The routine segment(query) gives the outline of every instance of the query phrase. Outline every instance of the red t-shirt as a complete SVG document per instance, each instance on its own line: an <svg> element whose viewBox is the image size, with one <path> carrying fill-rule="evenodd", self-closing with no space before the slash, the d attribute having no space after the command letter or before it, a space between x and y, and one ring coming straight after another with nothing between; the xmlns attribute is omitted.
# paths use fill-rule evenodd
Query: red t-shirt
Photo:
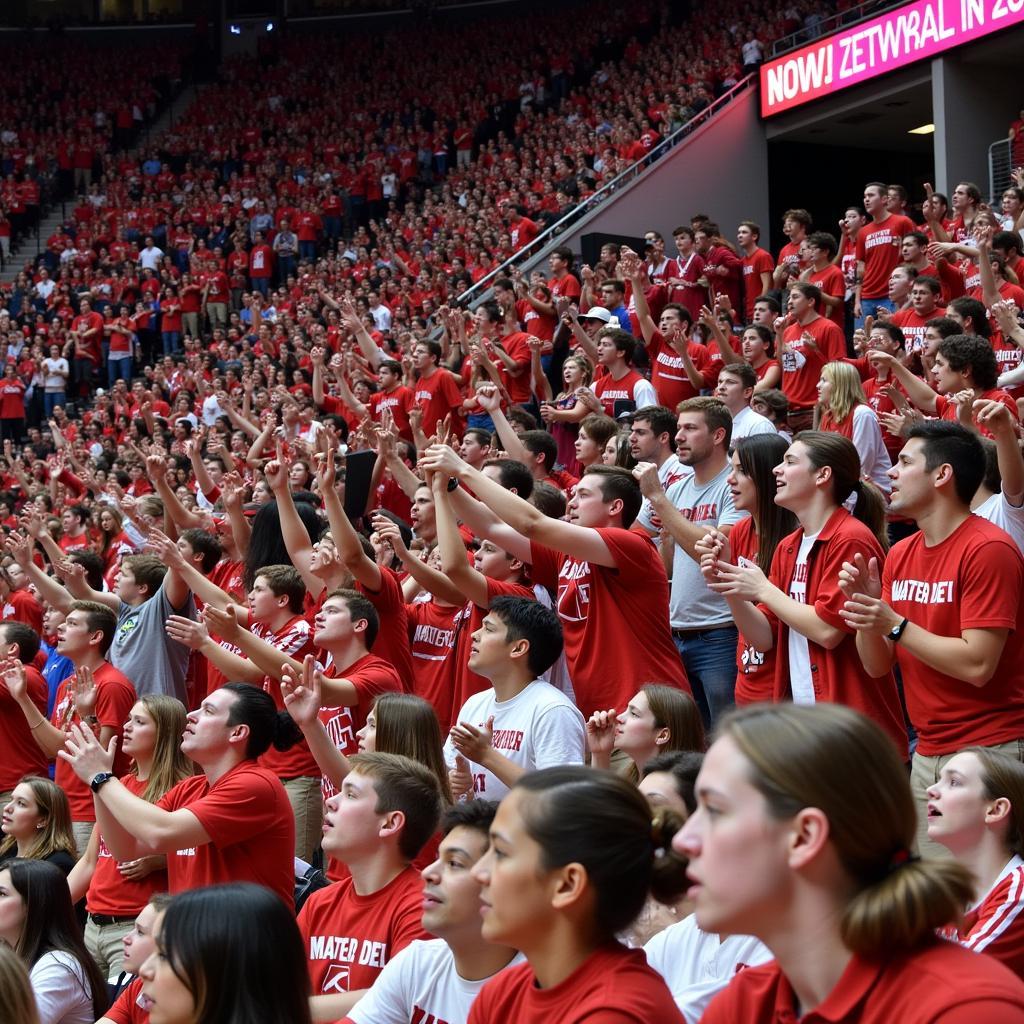
<svg viewBox="0 0 1024 1024"><path fill-rule="evenodd" d="M0 381L0 419L25 419L25 405L24 398L26 387L23 381L17 377L11 378L3 377Z"/></svg>
<svg viewBox="0 0 1024 1024"><path fill-rule="evenodd" d="M142 978L134 977L103 1016L115 1024L149 1024L150 1016L148 1006L141 1001Z"/></svg>
<svg viewBox="0 0 1024 1024"><path fill-rule="evenodd" d="M350 877L313 893L304 905L298 917L298 925L306 951L313 995L338 994L370 987L388 962L413 941L432 937L422 928L423 882L417 870L410 865L378 891L367 895L358 895Z"/></svg>
<svg viewBox="0 0 1024 1024"><path fill-rule="evenodd" d="M1014 541L1001 529L976 516L970 515L944 542L928 548L920 531L893 546L887 557L883 577L883 598L898 614L936 635L959 638L965 629L1006 629L1010 631L993 677L981 687L954 678L921 662L901 645L894 647L903 678L909 718L919 733L918 751L925 756L948 754L970 745L995 745L1024 737L1024 604L1019 600L1024 582L1024 562Z"/></svg>
<svg viewBox="0 0 1024 1024"><path fill-rule="evenodd" d="M663 683L689 691L685 672L670 633L668 609L669 591L665 568L651 538L629 530L614 527L597 529L616 562L614 569L589 563L533 542L531 546L532 579L557 593L556 609L562 622L566 657L577 704L586 719L597 709L624 708L642 684L649 682Z"/></svg>
<svg viewBox="0 0 1024 1024"><path fill-rule="evenodd" d="M493 1024L498 1021L534 1022L547 1021L559 1024L602 1024L613 1021L617 1024L681 1024L684 1020L663 978L648 966L644 952L612 943L594 952L565 980L548 988L540 988L530 963L507 968L485 984L471 1007L467 1024Z"/></svg>
<svg viewBox="0 0 1024 1024"><path fill-rule="evenodd" d="M407 440L412 440L411 424L409 418L409 410L415 405L415 399L412 390L407 387L401 385L389 392L379 391L370 396L369 405L374 421L380 422L382 409L387 408L393 416L396 428L401 436Z"/></svg>
<svg viewBox="0 0 1024 1024"><path fill-rule="evenodd" d="M367 714L377 696L385 692L402 692L403 688L398 673L390 662L369 653L342 670L331 664L324 672L329 678L345 678L356 688L359 702L354 706L325 706L320 709L319 717L335 746L345 755L355 754L357 750L356 734L365 724ZM321 781L322 792L325 800L338 792L329 780L324 776Z"/></svg>
<svg viewBox="0 0 1024 1024"><path fill-rule="evenodd" d="M88 913L121 917L136 916L149 901L154 893L167 891L168 880L166 871L155 871L138 880L127 879L118 869L118 863L110 852L101 834L99 838L98 860L85 898ZM120 778L121 783L133 794L141 797L148 785L148 781L140 781L134 773L128 773Z"/></svg>
<svg viewBox="0 0 1024 1024"><path fill-rule="evenodd" d="M28 590L15 590L10 593L0 612L0 619L21 622L29 626L38 633L42 633L43 608L35 596Z"/></svg>
<svg viewBox="0 0 1024 1024"><path fill-rule="evenodd" d="M978 400L998 401L1007 407L1015 421L1019 418L1016 404L1013 398L1005 391L995 387L978 395ZM955 422L959 422L959 414L956 406L946 395L936 395L936 412L939 418ZM975 423L976 428L984 437L993 438L992 432L984 424Z"/></svg>
<svg viewBox="0 0 1024 1024"><path fill-rule="evenodd" d="M398 575L391 568L381 567L381 589L375 593L357 582L356 589L365 594L377 610L380 621L380 629L374 644L375 655L389 661L395 668L406 692L410 692L413 686L414 674L409 638L409 628L404 595Z"/></svg>
<svg viewBox="0 0 1024 1024"><path fill-rule="evenodd" d="M735 701L737 705L772 701L774 694L775 649L765 652L758 651L740 634L737 645L737 675L735 687ZM756 563L759 549L759 539L754 527L753 516L745 516L734 525L729 535L729 543L734 562L741 558Z"/></svg>
<svg viewBox="0 0 1024 1024"><path fill-rule="evenodd" d="M922 317L912 308L896 312L890 318L890 322L902 329L905 339L905 347L908 354L918 353L924 346L924 336L926 327L929 320L942 316L943 312L941 308L937 307L928 317Z"/></svg>
<svg viewBox="0 0 1024 1024"><path fill-rule="evenodd" d="M224 775L212 787L204 774L182 781L161 798L156 805L167 810L187 809L194 814L210 837L211 842L200 846L180 849L167 854L169 891L174 893L225 882L247 881L262 885L274 892L289 906L293 906L295 829L293 812L283 785L273 773L251 761L243 761Z"/></svg>
<svg viewBox="0 0 1024 1024"><path fill-rule="evenodd" d="M0 762L0 792L12 791L24 775L47 775L48 758L36 743L30 725L17 702L13 698L4 684L0 689L0 748L3 752ZM32 666L25 666L28 697L42 716L46 715L48 696L48 686L41 674Z"/></svg>
<svg viewBox="0 0 1024 1024"><path fill-rule="evenodd" d="M528 335L519 330L501 338L502 344L506 352L518 365L521 372L515 377L502 361L496 359L502 381L514 404L529 403L532 391L530 367L531 355L527 341Z"/></svg>
<svg viewBox="0 0 1024 1024"><path fill-rule="evenodd" d="M793 323L784 332L784 340L791 344L797 341L804 332L809 333L814 339L825 361L842 361L846 356L846 345L842 329L828 319L820 315L806 324Z"/></svg>
<svg viewBox="0 0 1024 1024"><path fill-rule="evenodd" d="M797 325L792 325L785 333L789 347L795 351L780 353L780 362L782 370L781 388L789 402L790 411L804 410L813 407L817 401L817 387L822 368L828 360L820 349L810 348L801 339L802 329ZM834 327L830 322L820 318L815 323L822 322ZM801 365L795 353L799 353L805 362Z"/></svg>
<svg viewBox="0 0 1024 1024"><path fill-rule="evenodd" d="M994 958L980 957L950 942L937 941L913 953L900 956L886 956L870 961L854 956L822 1005L799 1017L796 994L776 961L745 969L735 976L729 985L712 1000L701 1019L701 1024L776 1024L801 1021L834 1024L973 1024L984 1021L1002 1024L1024 1020L1024 984Z"/></svg>
<svg viewBox="0 0 1024 1024"><path fill-rule="evenodd" d="M454 413L457 417L462 401L462 394L456 381L447 370L437 369L428 377L420 377L415 386L415 402L423 412L422 429L427 437L436 433L437 425L448 413Z"/></svg>
<svg viewBox="0 0 1024 1024"><path fill-rule="evenodd" d="M406 606L411 632L411 648L414 675L412 692L427 701L433 706L442 729L446 732L451 724L458 669L454 652L457 637L465 630L460 629L464 608L431 601L415 602Z"/></svg>
<svg viewBox="0 0 1024 1024"><path fill-rule="evenodd" d="M595 394L602 404L606 415L615 418L614 407L616 401L636 401L634 390L637 384L645 381L642 375L634 370L630 370L622 377L617 380L612 377L611 373L605 373L594 381L593 388Z"/></svg>
<svg viewBox="0 0 1024 1024"><path fill-rule="evenodd" d="M761 273L768 273L770 278L775 267L772 257L765 249L755 248L752 254L743 256L741 261L743 278L745 323L751 323L753 319L754 305L757 298L766 290L770 290L771 282L768 289L762 289Z"/></svg>
<svg viewBox="0 0 1024 1024"><path fill-rule="evenodd" d="M119 741L113 771L118 776L125 774L129 766L129 758L120 751L123 726L137 698L133 683L118 670L106 662L93 672L97 691L95 714L99 720L100 729L107 727L113 728ZM56 758L55 781L67 794L73 822L95 822L95 811L92 792L88 784L81 781L64 759ZM74 673L61 683L57 692L50 721L56 728L66 732L80 721L72 696L76 678Z"/></svg>
<svg viewBox="0 0 1024 1024"><path fill-rule="evenodd" d="M912 220L904 216L889 214L881 223L870 222L859 230L856 241L856 259L864 262L865 267L861 290L861 299L885 299L888 295L888 283L891 272L901 261L901 238L915 230Z"/></svg>
<svg viewBox="0 0 1024 1024"><path fill-rule="evenodd" d="M675 410L679 402L698 395L699 391L693 386L685 371L683 358L669 344L660 330L655 330L647 347L651 368L651 381L660 404L671 410ZM689 355L697 370L704 373L710 362L709 352L705 346L689 341L687 347Z"/></svg>
<svg viewBox="0 0 1024 1024"><path fill-rule="evenodd" d="M807 640L814 700L838 703L854 708L873 720L889 735L902 758L908 760L907 738L896 682L891 672L878 679L870 679L866 674L856 648L855 634L839 613L848 598L839 588L839 573L845 561L852 562L858 552L868 559L875 557L881 565L885 556L880 544L871 531L841 506L832 514L813 545L807 559L806 595L814 600L814 610L819 619L843 632L844 636L837 646L830 650ZM775 641L775 701L791 700L789 662L789 628L763 605L758 605L772 624ZM769 575L770 582L789 595L804 532L801 528L788 535L775 551Z"/></svg>
<svg viewBox="0 0 1024 1024"><path fill-rule="evenodd" d="M824 295L842 300L845 295L845 283L842 272L836 265L830 265L821 271L814 271L810 274L809 282L817 287ZM822 315L842 329L845 321L845 311L842 303L836 307L826 311L822 302L822 307L817 311Z"/></svg>

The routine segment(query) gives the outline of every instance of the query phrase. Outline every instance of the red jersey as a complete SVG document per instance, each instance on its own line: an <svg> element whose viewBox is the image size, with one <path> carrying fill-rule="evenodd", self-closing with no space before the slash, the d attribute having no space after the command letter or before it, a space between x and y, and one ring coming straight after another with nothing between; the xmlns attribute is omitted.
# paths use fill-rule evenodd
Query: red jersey
<svg viewBox="0 0 1024 1024"><path fill-rule="evenodd" d="M651 368L651 381L660 404L671 410L675 410L679 402L698 395L699 391L694 387L685 371L683 358L668 342L660 330L655 330L647 347ZM701 372L707 369L710 360L707 348L693 341L687 341L687 351L696 369Z"/></svg>
<svg viewBox="0 0 1024 1024"><path fill-rule="evenodd" d="M993 885L980 901L968 910L959 928L949 926L941 931L943 936L959 943L966 948L978 953L986 953L998 959L1019 978L1024 976L1024 861L1016 854L1008 862Z"/></svg>
<svg viewBox="0 0 1024 1024"><path fill-rule="evenodd" d="M737 675L735 687L735 701L737 705L772 701L774 695L775 649L765 652L758 651L740 634L737 645ZM746 516L735 523L729 535L729 545L735 562L742 558L756 564L759 548L759 541L752 516Z"/></svg>
<svg viewBox="0 0 1024 1024"><path fill-rule="evenodd" d="M638 397L637 386L649 384L645 378L636 371L631 369L622 377L616 380L610 373L605 373L594 381L593 388L595 394L602 404L605 414L614 419L615 415L614 408L616 401L633 401L638 408L644 403Z"/></svg>
<svg viewBox="0 0 1024 1024"><path fill-rule="evenodd" d="M799 1017L796 995L776 961L745 969L735 976L729 985L713 999L701 1018L701 1024L780 1024L799 1021L835 1024L965 1024L976 1021L1007 1023L1024 1021L1024 984L993 958L979 957L950 942L938 941L914 952L897 956L888 955L869 961L854 955L826 1000L813 1010Z"/></svg>
<svg viewBox="0 0 1024 1024"><path fill-rule="evenodd" d="M415 398L412 390L402 384L389 392L379 391L370 396L369 403L372 418L379 423L381 418L382 410L386 408L391 412L398 432L406 440L412 440L412 435L409 417L409 411L415 404Z"/></svg>
<svg viewBox="0 0 1024 1024"><path fill-rule="evenodd" d="M0 377L0 419L25 419L25 402L24 398L26 387L23 381L16 376L12 378Z"/></svg>
<svg viewBox="0 0 1024 1024"><path fill-rule="evenodd" d="M232 768L212 786L204 774L189 778L176 785L158 801L157 806L170 811L187 808L199 821L212 841L204 845L180 849L167 854L169 891L174 893L220 883L246 881L262 885L274 892L289 906L293 906L295 825L293 812L283 785L273 773L247 760Z"/></svg>
<svg viewBox="0 0 1024 1024"><path fill-rule="evenodd" d="M532 580L557 593L556 610L562 622L566 657L578 707L586 719L597 709L624 708L637 689L646 682L660 682L688 691L685 672L670 633L668 610L669 591L665 568L651 538L629 530L614 527L597 529L616 562L614 569L597 565L531 542Z"/></svg>
<svg viewBox="0 0 1024 1024"><path fill-rule="evenodd" d="M767 273L770 279L775 268L775 264L770 254L766 250L756 247L750 255L744 255L741 261L743 278L745 323L750 324L753 319L754 305L756 300L765 290L769 290L772 286L770 280L768 289L762 289L762 274Z"/></svg>
<svg viewBox="0 0 1024 1024"><path fill-rule="evenodd" d="M1024 562L1014 541L1001 528L971 514L945 541L929 548L920 532L895 544L888 554L883 575L883 599L902 617L934 634L959 638L966 629L1008 629L1009 633L994 675L983 687L960 681L919 661L901 645L894 646L903 678L908 714L919 734L918 751L925 756L949 754L971 745L989 746L1024 738L1024 603L1018 601L1024 581Z"/></svg>
<svg viewBox="0 0 1024 1024"><path fill-rule="evenodd" d="M21 622L31 627L35 632L42 634L43 608L38 599L28 590L15 590L10 593L0 612L0 619Z"/></svg>
<svg viewBox="0 0 1024 1024"><path fill-rule="evenodd" d="M21 709L5 685L0 687L0 749L4 750L0 761L0 792L12 791L24 775L47 775L48 758L35 741L32 730ZM42 716L46 715L48 696L48 686L41 674L32 666L25 666L28 697Z"/></svg>
<svg viewBox="0 0 1024 1024"><path fill-rule="evenodd" d="M799 340L803 333L809 333L813 338L825 362L840 361L846 357L846 345L842 329L829 319L820 315L806 324L793 323L784 331L784 341L791 344Z"/></svg>
<svg viewBox="0 0 1024 1024"><path fill-rule="evenodd" d="M888 297L888 283L891 272L901 261L901 248L902 238L915 230L912 220L904 216L890 214L880 223L870 222L859 230L856 241L856 259L864 263L864 272L861 290L861 299L884 299Z"/></svg>
<svg viewBox="0 0 1024 1024"><path fill-rule="evenodd" d="M369 988L389 961L413 941L432 937L422 928L423 882L418 871L409 865L382 888L369 895L358 894L350 877L313 893L305 903L298 917L298 925L306 951L313 995L337 994Z"/></svg>
<svg viewBox="0 0 1024 1024"><path fill-rule="evenodd" d="M118 869L118 863L110 852L101 834L99 838L98 859L86 896L86 906L89 913L122 917L136 916L149 901L153 894L167 891L168 880L166 870L155 871L138 880L127 879ZM120 777L121 783L133 794L141 797L148 785L148 781L141 781L133 772Z"/></svg>
<svg viewBox="0 0 1024 1024"><path fill-rule="evenodd" d="M924 336L926 327L929 321L943 315L943 309L937 307L934 311L926 317L922 317L912 308L898 311L890 316L890 322L899 327L903 332L907 354L919 353L924 348Z"/></svg>
<svg viewBox="0 0 1024 1024"><path fill-rule="evenodd" d="M821 271L813 271L809 277L809 282L817 287L824 295L842 300L845 295L845 283L842 272L836 265L830 265ZM841 301L838 306L826 311L824 307L824 302L818 312L842 329L845 321L845 307Z"/></svg>
<svg viewBox="0 0 1024 1024"><path fill-rule="evenodd" d="M793 325L785 331L787 341L792 332L796 334L788 343L793 352L780 352L780 363L782 370L781 389L788 399L790 411L806 410L814 406L818 400L817 387L822 367L828 361L820 349L806 346L800 336L802 332L798 325ZM826 323L834 327L830 322L820 318L816 322Z"/></svg>
<svg viewBox="0 0 1024 1024"><path fill-rule="evenodd" d="M147 1003L143 1001L141 992L143 979L135 976L127 985L103 1017L115 1024L149 1024L150 1017Z"/></svg>
<svg viewBox="0 0 1024 1024"><path fill-rule="evenodd" d="M456 640L459 635L464 608L431 601L410 603L406 607L411 630L411 649L413 664L413 693L427 701L433 706L444 734L451 726L456 687L455 682L458 670L454 655Z"/></svg>
<svg viewBox="0 0 1024 1024"><path fill-rule="evenodd" d="M416 404L423 412L422 428L427 437L435 433L439 422L451 412L458 416L462 400L462 394L456 381L448 371L438 368L428 377L420 377L416 383L414 396Z"/></svg>
<svg viewBox="0 0 1024 1024"><path fill-rule="evenodd" d="M106 661L93 672L97 691L95 714L99 720L99 728L95 730L98 736L100 729L108 727L114 730L119 742L112 772L119 776L127 772L130 760L120 750L123 726L137 697L132 681ZM80 780L63 758L56 758L55 781L67 794L73 822L95 822L95 809L90 786ZM73 694L76 678L74 673L62 682L57 692L50 721L57 728L65 732L81 721L75 708Z"/></svg>
<svg viewBox="0 0 1024 1024"><path fill-rule="evenodd" d="M874 721L889 735L903 760L908 760L907 738L896 682L891 672L878 679L868 679L856 648L855 633L839 614L847 599L839 588L838 579L843 562L852 561L857 553L883 562L885 555L877 539L866 526L840 506L831 516L819 534L807 557L806 595L814 599L814 611L821 620L845 634L838 645L830 650L807 640L814 700L843 704L861 712ZM774 700L783 701L791 698L789 655L789 628L763 605L758 605L773 626L775 661ZM769 575L770 582L789 595L804 534L802 528L785 537L774 554Z"/></svg>
<svg viewBox="0 0 1024 1024"><path fill-rule="evenodd" d="M380 621L380 629L374 644L376 654L390 662L396 670L406 692L411 690L414 677L409 639L409 627L404 596L398 575L391 568L381 567L381 589L375 593L357 582L356 589L365 594L377 610Z"/></svg>
<svg viewBox="0 0 1024 1024"><path fill-rule="evenodd" d="M383 692L403 692L402 683L392 663L371 654L367 654L342 670L333 665L324 670L328 678L345 678L355 687L358 697L357 705L324 707L320 709L319 717L335 746L346 756L358 752L356 734L365 724L366 718L375 698ZM321 783L324 800L338 792L330 781L323 776Z"/></svg>
<svg viewBox="0 0 1024 1024"><path fill-rule="evenodd" d="M309 621L301 614L293 617L278 630L272 630L264 623L254 621L250 627L251 633L281 651L283 655L302 662L307 653L314 653L313 634ZM258 759L258 763L282 779L305 777L319 777L321 772L304 739L285 751L279 751L271 747ZM278 710L285 710L280 681L270 676L264 676L262 686L272 697Z"/></svg>
<svg viewBox="0 0 1024 1024"><path fill-rule="evenodd" d="M550 1021L559 1024L580 1024L613 1021L617 1024L681 1024L684 1020L663 978L650 967L642 950L625 948L615 942L595 951L561 983L541 989L529 962L507 968L485 984L472 1005L467 1024L492 1024L497 1021L522 1022Z"/></svg>

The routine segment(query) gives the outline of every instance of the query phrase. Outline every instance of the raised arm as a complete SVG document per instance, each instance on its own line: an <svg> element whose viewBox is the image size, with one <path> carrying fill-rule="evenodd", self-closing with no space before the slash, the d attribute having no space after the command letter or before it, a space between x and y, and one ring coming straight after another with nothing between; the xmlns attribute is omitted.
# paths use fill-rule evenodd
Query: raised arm
<svg viewBox="0 0 1024 1024"><path fill-rule="evenodd" d="M277 444L277 458L267 463L264 469L265 479L276 497L282 535L290 561L299 573L311 597L317 597L325 587L324 581L311 571L313 546L306 528L298 514L292 494L282 447Z"/></svg>
<svg viewBox="0 0 1024 1024"><path fill-rule="evenodd" d="M873 366L881 366L887 368L902 385L911 403L925 413L934 414L937 408L936 394L930 387L890 354L876 350L869 353L869 359Z"/></svg>
<svg viewBox="0 0 1024 1024"><path fill-rule="evenodd" d="M440 554L442 570L457 590L476 605L482 607L487 606L488 590L487 578L469 562L447 490L448 478L437 472L432 478L432 492L434 497L435 517L438 550Z"/></svg>
<svg viewBox="0 0 1024 1024"><path fill-rule="evenodd" d="M316 470L320 490L335 546L342 561L350 570L357 581L374 593L382 588L382 571L374 560L367 555L354 528L345 512L334 485L336 476L335 451L332 447L325 455L321 454L316 457Z"/></svg>
<svg viewBox="0 0 1024 1024"><path fill-rule="evenodd" d="M518 533L550 548L592 563L608 567L616 567L615 559L598 531L550 518L533 506L464 462L450 447L434 444L423 456L423 468L456 477L467 485L485 504Z"/></svg>

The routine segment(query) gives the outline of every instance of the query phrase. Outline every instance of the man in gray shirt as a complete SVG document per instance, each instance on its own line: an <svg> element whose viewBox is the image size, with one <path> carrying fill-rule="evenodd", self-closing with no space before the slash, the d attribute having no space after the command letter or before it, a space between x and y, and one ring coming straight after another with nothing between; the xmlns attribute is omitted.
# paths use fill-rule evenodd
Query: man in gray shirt
<svg viewBox="0 0 1024 1024"><path fill-rule="evenodd" d="M711 526L726 534L743 515L735 510L728 481L731 471L728 455L732 422L728 409L721 401L708 397L697 397L681 402L678 408L677 454L681 463L694 471L664 489L655 465L641 462L633 471L663 532L662 553L667 565L671 565L670 617L673 636L707 729L734 703L737 633L726 600L709 589L701 573L695 546Z"/></svg>

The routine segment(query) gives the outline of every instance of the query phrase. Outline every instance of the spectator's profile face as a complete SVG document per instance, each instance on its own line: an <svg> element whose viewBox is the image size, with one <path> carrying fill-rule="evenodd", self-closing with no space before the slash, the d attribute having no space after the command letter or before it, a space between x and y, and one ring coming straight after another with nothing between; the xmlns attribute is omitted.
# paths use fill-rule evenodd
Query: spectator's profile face
<svg viewBox="0 0 1024 1024"><path fill-rule="evenodd" d="M424 888L424 909L422 919L424 929L434 935L440 937L463 931L473 932L480 927L481 907L481 884L472 874L472 868L485 854L489 844L487 835L481 830L464 826L458 826L449 832L441 842L436 860L423 870Z"/></svg>

